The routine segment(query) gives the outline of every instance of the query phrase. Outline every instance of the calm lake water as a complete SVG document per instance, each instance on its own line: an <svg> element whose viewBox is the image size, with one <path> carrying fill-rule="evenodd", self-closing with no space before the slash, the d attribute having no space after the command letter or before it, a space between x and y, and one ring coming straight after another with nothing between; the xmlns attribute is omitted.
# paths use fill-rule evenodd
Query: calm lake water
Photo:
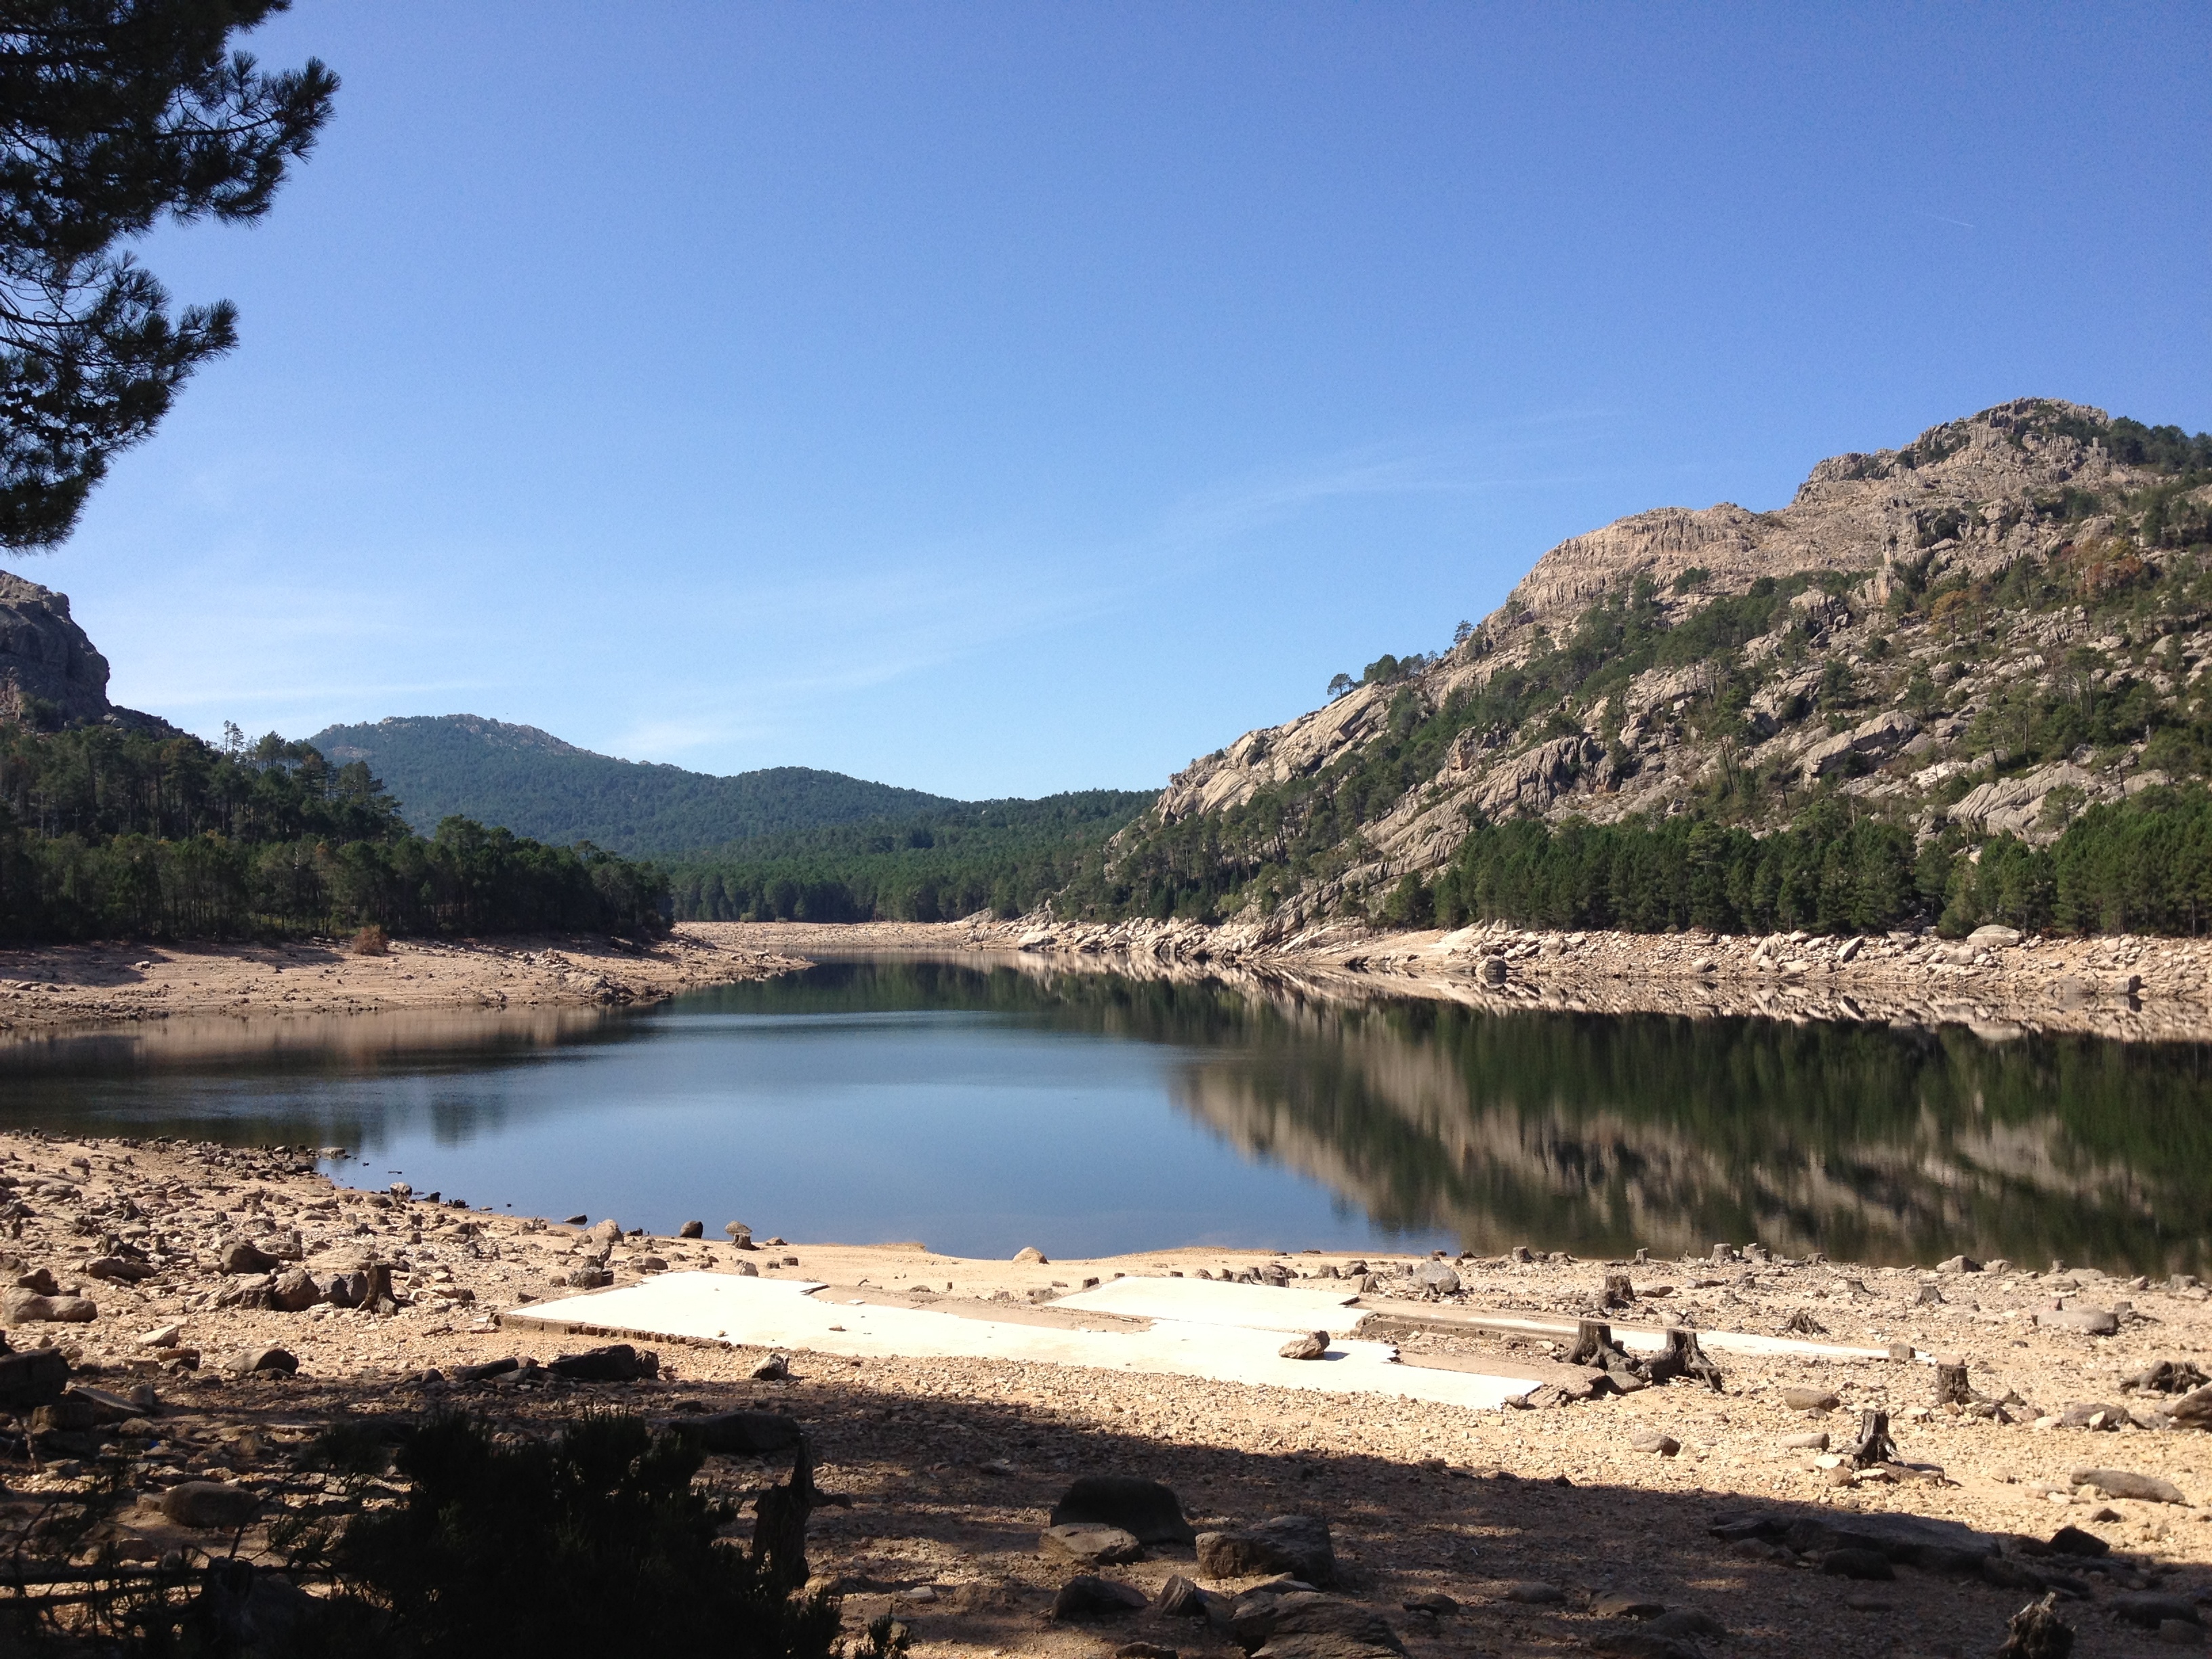
<svg viewBox="0 0 2212 1659"><path fill-rule="evenodd" d="M1581 1255L1705 1249L1719 1239L1861 1260L1931 1262L1956 1251L2152 1272L2204 1272L2212 1206L2212 1048L2033 1038L1990 1044L1965 1031L1478 1011L1413 999L1338 1003L1249 985L1149 981L965 960L830 961L794 977L698 994L639 1014L557 1012L168 1023L126 1034L49 1037L0 1048L0 1123L70 1132L352 1147L334 1174L363 1187L394 1181L526 1213L603 1215L663 1231L690 1218L807 1240L920 1241L944 1252L1003 1256L1027 1243L1067 1257L1183 1244L1569 1249Z"/></svg>

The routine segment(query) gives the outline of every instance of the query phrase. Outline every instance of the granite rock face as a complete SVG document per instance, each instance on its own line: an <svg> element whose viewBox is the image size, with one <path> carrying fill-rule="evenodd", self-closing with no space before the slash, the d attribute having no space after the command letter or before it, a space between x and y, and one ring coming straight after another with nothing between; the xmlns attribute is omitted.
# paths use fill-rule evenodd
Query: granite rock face
<svg viewBox="0 0 2212 1659"><path fill-rule="evenodd" d="M1931 428L1902 448L1821 460L1785 507L1759 512L1733 503L1656 508L1569 539L1543 554L1497 611L1455 645L1278 726L1249 732L1171 778L1153 811L1121 833L1109 860L1136 854L1149 835L1200 815L1222 814L1394 744L1419 720L1478 702L1574 636L1593 605L1635 604L1661 629L1681 629L1717 603L1747 599L1761 582L1784 585L1765 631L1729 648L1750 696L1740 727L1699 715L1718 692L1711 662L1657 660L1594 699L1549 701L1516 726L1475 721L1446 742L1433 775L1413 779L1379 817L1369 802L1350 866L1284 896L1270 918L1285 935L1339 913L1340 901L1438 867L1455 851L1471 816L1602 821L1682 810L1716 777L1739 768L1901 805L1932 834L1948 821L2045 843L2081 810L2166 780L2138 751L2087 756L1953 799L1983 757L1967 734L1982 711L2028 690L2148 688L2164 704L2185 696L2212 660L2212 628L2116 626L2100 599L2157 576L2175 548L2145 532L2136 504L2164 487L2193 515L2212 508L2212 488L2116 459L2115 427L2101 410L2028 398ZM2066 593L2015 604L1993 579L2023 560L2037 561Z"/></svg>
<svg viewBox="0 0 2212 1659"><path fill-rule="evenodd" d="M111 711L106 692L110 665L70 615L68 597L9 573L0 571L0 718L38 725L82 724L103 720Z"/></svg>
<svg viewBox="0 0 2212 1659"><path fill-rule="evenodd" d="M161 718L112 705L108 699L109 664L71 615L68 596L0 569L0 719L47 729L100 723L159 737L184 735Z"/></svg>

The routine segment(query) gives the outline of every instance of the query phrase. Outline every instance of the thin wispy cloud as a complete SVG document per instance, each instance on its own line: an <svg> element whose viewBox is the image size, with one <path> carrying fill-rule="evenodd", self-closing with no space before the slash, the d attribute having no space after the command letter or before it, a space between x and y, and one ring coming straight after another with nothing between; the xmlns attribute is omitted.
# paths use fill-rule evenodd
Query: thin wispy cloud
<svg viewBox="0 0 2212 1659"><path fill-rule="evenodd" d="M1188 579L1194 566L1230 562L1252 554L1255 538L1346 501L1549 487L1581 475L1568 462L1608 411L1549 410L1505 428L1452 429L1396 445L1370 445L1225 479L1167 502L1146 525L1123 537L1086 541L1009 532L941 539L880 554L864 567L768 583L732 576L726 603L789 621L742 676L694 676L672 717L663 702L619 731L623 752L669 757L750 746L788 732L820 707L988 656L1003 657L1071 626L1111 622Z"/></svg>
<svg viewBox="0 0 2212 1659"><path fill-rule="evenodd" d="M1583 469L1559 467L1557 450L1607 416L1595 411L1563 410L1517 422L1508 431L1452 430L1401 444L1367 446L1230 481L1177 502L1164 518L1158 538L1164 544L1186 545L1230 541L1334 501L1365 497L1477 494L1494 490L1550 487L1582 479Z"/></svg>

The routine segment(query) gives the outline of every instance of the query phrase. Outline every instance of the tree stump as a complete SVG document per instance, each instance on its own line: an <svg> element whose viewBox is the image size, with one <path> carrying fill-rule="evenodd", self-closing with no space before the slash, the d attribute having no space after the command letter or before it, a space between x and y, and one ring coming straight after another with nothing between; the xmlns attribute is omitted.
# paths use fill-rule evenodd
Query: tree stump
<svg viewBox="0 0 2212 1659"><path fill-rule="evenodd" d="M1576 1340L1565 1362L1574 1365L1602 1365L1604 1354L1614 1348L1609 1322L1584 1317L1578 1321Z"/></svg>
<svg viewBox="0 0 2212 1659"><path fill-rule="evenodd" d="M398 1305L392 1281L392 1266L386 1263L374 1263L366 1268L367 1282L361 1304L380 1316L397 1314Z"/></svg>
<svg viewBox="0 0 2212 1659"><path fill-rule="evenodd" d="M1703 1352L1694 1331L1682 1326L1669 1326L1666 1330L1667 1347L1662 1353L1646 1364L1645 1370L1653 1382L1670 1382L1680 1377L1702 1382L1717 1392L1723 1389L1722 1372Z"/></svg>
<svg viewBox="0 0 2212 1659"><path fill-rule="evenodd" d="M2020 1609L2008 1621L2007 1639L1997 1653L1997 1659L2068 1659L2072 1649L2075 1632L2058 1618L2055 1610L2055 1592Z"/></svg>
<svg viewBox="0 0 2212 1659"><path fill-rule="evenodd" d="M1899 1461L1898 1450L1889 1433L1889 1419L1887 1412L1869 1409L1861 1413L1858 1440L1844 1455L1854 1468L1863 1468Z"/></svg>
<svg viewBox="0 0 2212 1659"><path fill-rule="evenodd" d="M769 1581L787 1594L805 1584L810 1576L805 1554L806 1531L811 1510L827 1501L813 1485L813 1466L810 1440L801 1434L790 1480L762 1493L756 1501L756 1522L750 1552L754 1565L763 1568Z"/></svg>
<svg viewBox="0 0 2212 1659"><path fill-rule="evenodd" d="M1630 1275L1626 1273L1607 1273L1605 1277L1601 1304L1607 1310L1625 1309L1632 1305L1636 1298Z"/></svg>
<svg viewBox="0 0 2212 1659"><path fill-rule="evenodd" d="M1576 1341L1566 1359L1566 1364L1599 1368L1620 1393L1635 1392L1649 1386L1652 1380L1648 1367L1628 1354L1613 1340L1608 1322L1586 1317L1578 1321Z"/></svg>
<svg viewBox="0 0 2212 1659"><path fill-rule="evenodd" d="M1963 1358L1940 1358L1936 1361L1935 1403L1939 1406L1948 1405L1966 1406L1973 1402L1973 1395L1969 1379L1967 1364Z"/></svg>

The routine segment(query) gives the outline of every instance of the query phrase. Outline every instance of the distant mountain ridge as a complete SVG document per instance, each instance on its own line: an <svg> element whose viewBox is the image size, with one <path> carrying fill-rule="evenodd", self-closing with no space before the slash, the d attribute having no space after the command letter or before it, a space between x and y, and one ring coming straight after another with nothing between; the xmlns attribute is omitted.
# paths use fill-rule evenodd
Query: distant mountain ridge
<svg viewBox="0 0 2212 1659"><path fill-rule="evenodd" d="M763 836L866 821L943 814L967 805L951 799L808 768L786 766L717 777L665 764L629 762L585 750L535 727L465 714L388 718L374 723L329 726L308 741L333 762L365 761L401 803L405 818L424 834L447 816L461 815L556 846L586 841L628 856L671 856Z"/></svg>

